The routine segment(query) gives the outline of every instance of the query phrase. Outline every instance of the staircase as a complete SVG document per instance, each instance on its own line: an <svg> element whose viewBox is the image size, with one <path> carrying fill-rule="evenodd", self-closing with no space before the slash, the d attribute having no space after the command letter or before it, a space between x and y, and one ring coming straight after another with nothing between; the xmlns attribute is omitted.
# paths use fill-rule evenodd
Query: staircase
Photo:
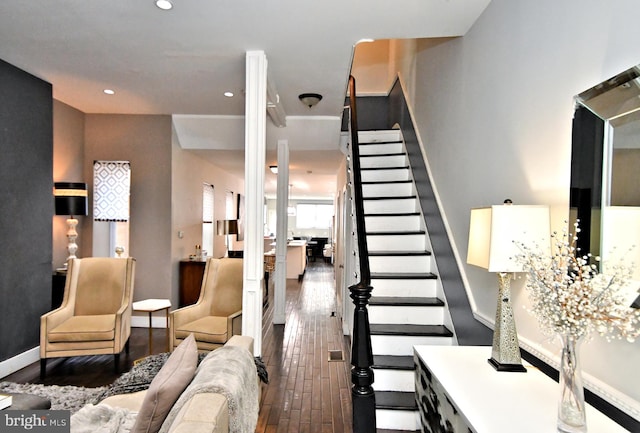
<svg viewBox="0 0 640 433"><path fill-rule="evenodd" d="M420 418L415 400L413 350L413 345L453 345L454 341L451 323L432 255L429 251L430 245L403 142L399 130L385 131L359 131L359 145L366 234L373 291L369 304L369 316L374 360L376 415L378 433L420 430Z"/></svg>

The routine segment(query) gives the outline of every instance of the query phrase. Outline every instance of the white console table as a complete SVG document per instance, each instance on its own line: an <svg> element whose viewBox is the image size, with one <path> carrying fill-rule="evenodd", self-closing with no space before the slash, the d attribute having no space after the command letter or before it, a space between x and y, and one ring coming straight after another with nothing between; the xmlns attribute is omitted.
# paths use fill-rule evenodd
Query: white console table
<svg viewBox="0 0 640 433"><path fill-rule="evenodd" d="M491 347L469 346L414 346L414 360L416 364L416 394L424 431L436 433L442 431L485 433L556 433L557 405L560 391L557 383L536 368L525 363L527 373L507 372L496 372L486 360L491 357ZM589 433L614 433L627 431L591 406L587 406L587 425ZM449 431L444 428L445 424L449 424Z"/></svg>

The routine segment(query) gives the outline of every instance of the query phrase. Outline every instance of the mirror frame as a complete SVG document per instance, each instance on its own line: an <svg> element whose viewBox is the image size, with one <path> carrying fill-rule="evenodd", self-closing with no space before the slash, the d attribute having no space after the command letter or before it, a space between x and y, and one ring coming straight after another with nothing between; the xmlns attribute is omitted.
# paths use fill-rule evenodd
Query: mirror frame
<svg viewBox="0 0 640 433"><path fill-rule="evenodd" d="M572 129L572 139L569 223L571 227L579 220L581 231L577 241L577 248L584 254L591 253L593 257L601 256L601 212L603 204L603 197L609 197L611 180L611 161L614 127L611 122L640 110L640 97L621 102L611 105L608 96L621 89L640 88L640 65L637 65L575 96L575 108ZM640 295L631 305L636 308L640 308Z"/></svg>

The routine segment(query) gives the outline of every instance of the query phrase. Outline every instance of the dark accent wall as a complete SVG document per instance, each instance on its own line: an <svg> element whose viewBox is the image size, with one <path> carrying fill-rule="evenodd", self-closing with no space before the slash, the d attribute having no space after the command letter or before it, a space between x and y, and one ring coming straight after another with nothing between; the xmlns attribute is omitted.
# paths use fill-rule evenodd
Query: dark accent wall
<svg viewBox="0 0 640 433"><path fill-rule="evenodd" d="M2 245L0 252L0 362L39 345L39 321L42 314L48 311L51 303L52 218L53 214L52 177L53 147L52 122L52 85L0 60L0 238Z"/></svg>
<svg viewBox="0 0 640 433"><path fill-rule="evenodd" d="M418 195L438 269L438 274L443 286L459 345L492 345L492 331L474 318L461 276L430 181L425 163L409 111L399 81L396 82L389 95L389 114L387 128L391 128L396 123L400 125L413 174ZM357 118L360 119L360 111Z"/></svg>
<svg viewBox="0 0 640 433"><path fill-rule="evenodd" d="M364 131L384 129L389 129L385 126L389 118L389 105L387 96L364 96L362 97L357 97L358 127L359 131ZM349 115L348 117L348 110L342 118L342 131L348 131ZM350 106L349 98L345 98L345 107Z"/></svg>

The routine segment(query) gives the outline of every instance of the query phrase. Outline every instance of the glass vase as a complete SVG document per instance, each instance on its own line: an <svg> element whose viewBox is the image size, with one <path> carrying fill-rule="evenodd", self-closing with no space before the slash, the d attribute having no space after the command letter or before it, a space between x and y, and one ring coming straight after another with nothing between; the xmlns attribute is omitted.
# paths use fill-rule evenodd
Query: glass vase
<svg viewBox="0 0 640 433"><path fill-rule="evenodd" d="M584 395L579 354L579 349L582 339L569 334L561 334L562 348L559 373L560 397L558 408L558 415L557 428L558 432L567 433L572 433L587 432Z"/></svg>

